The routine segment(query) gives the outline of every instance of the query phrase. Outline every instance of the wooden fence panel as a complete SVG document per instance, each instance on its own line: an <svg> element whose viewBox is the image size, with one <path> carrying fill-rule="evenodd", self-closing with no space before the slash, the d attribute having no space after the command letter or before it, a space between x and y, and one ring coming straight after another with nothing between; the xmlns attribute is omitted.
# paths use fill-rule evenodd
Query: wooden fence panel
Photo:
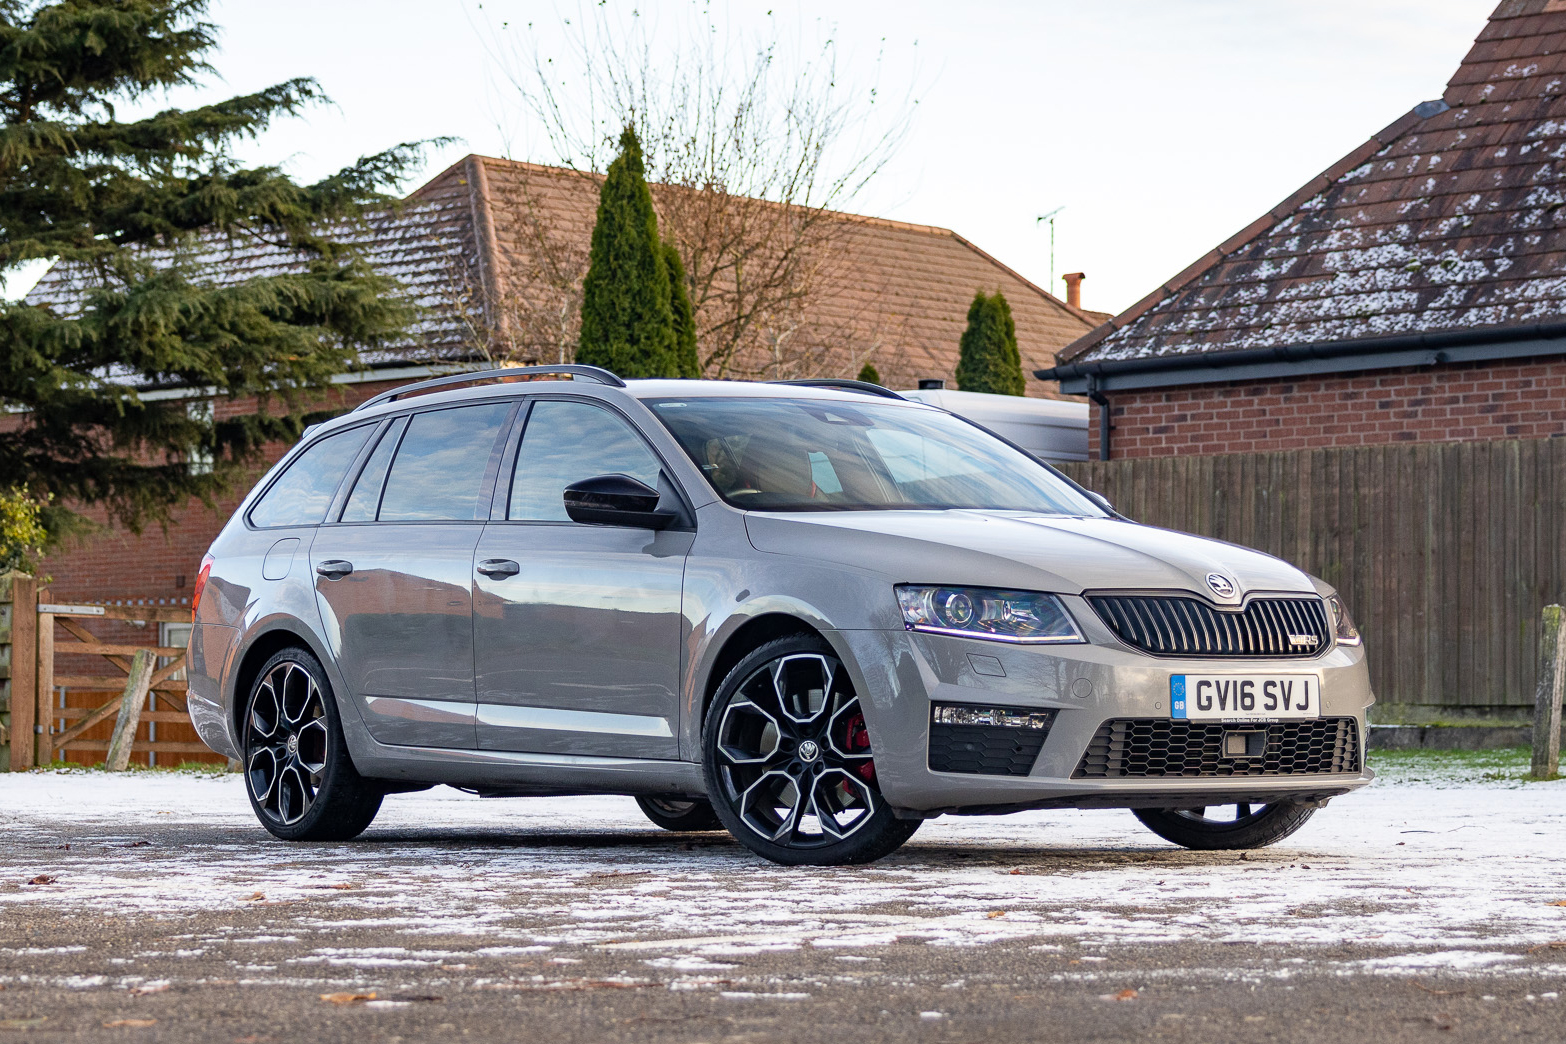
<svg viewBox="0 0 1566 1044"><path fill-rule="evenodd" d="M1104 494L1125 514L1140 521L1255 547L1291 561L1337 586L1366 637L1380 720L1492 719L1521 722L1530 713L1537 669L1537 622L1542 606L1566 597L1566 439L1409 445L1078 463L1061 466L1077 481Z"/></svg>

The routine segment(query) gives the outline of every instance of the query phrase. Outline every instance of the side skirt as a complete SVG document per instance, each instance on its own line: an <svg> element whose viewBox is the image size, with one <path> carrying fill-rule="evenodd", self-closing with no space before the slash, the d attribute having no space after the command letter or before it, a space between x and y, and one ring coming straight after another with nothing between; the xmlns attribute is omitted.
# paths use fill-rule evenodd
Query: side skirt
<svg viewBox="0 0 1566 1044"><path fill-rule="evenodd" d="M681 761L424 747L394 747L380 744L374 754L354 756L355 767L367 778L458 786L483 791L508 791L518 794L655 794L704 795L705 791L700 765Z"/></svg>

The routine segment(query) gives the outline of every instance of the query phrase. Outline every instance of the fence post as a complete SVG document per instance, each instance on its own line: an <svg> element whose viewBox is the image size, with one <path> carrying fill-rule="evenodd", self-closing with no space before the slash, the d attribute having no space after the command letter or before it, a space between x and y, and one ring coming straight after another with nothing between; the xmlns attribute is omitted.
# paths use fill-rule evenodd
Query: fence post
<svg viewBox="0 0 1566 1044"><path fill-rule="evenodd" d="M1532 737L1533 743L1531 774L1535 779L1548 779L1558 775L1562 721L1563 691L1566 687L1566 647L1561 640L1566 613L1560 605L1548 605L1542 611L1540 635L1540 662Z"/></svg>
<svg viewBox="0 0 1566 1044"><path fill-rule="evenodd" d="M0 575L0 772L9 769L10 751L9 734L11 699L12 626L13 612L11 575L9 571Z"/></svg>
<svg viewBox="0 0 1566 1044"><path fill-rule="evenodd" d="M36 636L37 662L34 678L36 694L35 730L37 740L34 764L41 767L51 764L55 757L52 745L55 718L54 653L54 618L53 614L37 613L36 618ZM37 593L38 601L46 603L50 593L45 590Z"/></svg>
<svg viewBox="0 0 1566 1044"><path fill-rule="evenodd" d="M141 710L146 703L152 675L155 668L155 658L149 650L141 649L135 652L122 697L117 719L106 755L104 766L107 771L123 771L127 769L135 736L139 725Z"/></svg>
<svg viewBox="0 0 1566 1044"><path fill-rule="evenodd" d="M4 576L10 598L10 675L8 681L10 717L9 728L9 771L20 771L34 767L36 698L35 683L36 657L36 586L34 578L26 574L13 571Z"/></svg>

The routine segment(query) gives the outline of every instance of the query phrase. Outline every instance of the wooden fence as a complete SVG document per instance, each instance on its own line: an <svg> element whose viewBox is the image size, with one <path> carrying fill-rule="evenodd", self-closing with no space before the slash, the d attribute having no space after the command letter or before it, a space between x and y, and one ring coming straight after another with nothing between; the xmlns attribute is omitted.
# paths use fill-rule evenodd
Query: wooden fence
<svg viewBox="0 0 1566 1044"><path fill-rule="evenodd" d="M1372 678L1380 703L1372 718L1379 721L1488 720L1522 723L1531 717L1537 667L1537 628L1542 606L1566 598L1566 440L1380 446L1363 448L1075 463L1062 466L1074 479L1108 497L1118 510L1139 521L1255 547L1290 561L1336 586L1366 638Z"/></svg>
<svg viewBox="0 0 1566 1044"><path fill-rule="evenodd" d="M201 743L191 727L185 705L184 648L148 643L128 621L147 627L160 623L189 623L190 609L171 606L55 604L26 575L12 573L0 577L0 663L4 669L5 691L0 706L0 743L6 754L0 767L18 770L62 760L91 765L102 761L134 655L142 649L166 662L154 672L131 751L141 763L173 764L183 760L222 760ZM105 627L118 629L119 634L105 634Z"/></svg>

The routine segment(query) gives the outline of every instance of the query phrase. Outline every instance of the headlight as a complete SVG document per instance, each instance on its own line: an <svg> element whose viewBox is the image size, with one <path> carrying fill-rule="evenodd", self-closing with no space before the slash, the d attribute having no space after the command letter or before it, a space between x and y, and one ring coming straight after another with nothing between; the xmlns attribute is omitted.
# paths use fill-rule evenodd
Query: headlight
<svg viewBox="0 0 1566 1044"><path fill-rule="evenodd" d="M1043 593L977 588L899 585L896 590L907 628L911 630L1016 643L1053 643L1082 642L1083 638L1058 598L1053 595Z"/></svg>
<svg viewBox="0 0 1566 1044"><path fill-rule="evenodd" d="M1334 594L1327 599L1333 618L1336 642L1341 645L1359 645L1363 642L1361 636L1351 619L1340 597Z"/></svg>

